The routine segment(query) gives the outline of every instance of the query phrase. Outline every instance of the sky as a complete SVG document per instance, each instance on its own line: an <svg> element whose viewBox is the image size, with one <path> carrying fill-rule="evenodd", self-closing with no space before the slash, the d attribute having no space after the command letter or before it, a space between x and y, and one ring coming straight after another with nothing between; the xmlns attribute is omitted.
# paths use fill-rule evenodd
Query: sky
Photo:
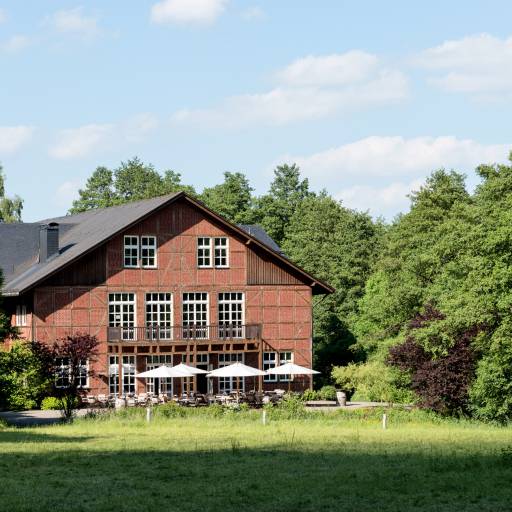
<svg viewBox="0 0 512 512"><path fill-rule="evenodd" d="M347 205L389 219L408 208L410 191L418 189L431 171L442 167L466 173L470 189L479 182L474 170L481 163L506 162L512 145L512 55L512 2L459 0L419 2L395 0L354 1L334 0L142 0L134 1L0 0L0 162L5 170L7 195L19 194L25 201L23 220L32 221L64 214L97 165L114 168L134 155L162 170L172 169L181 173L183 181L200 189L222 182L224 171L244 171L258 195L268 189L276 164L296 162L314 190L324 189Z"/></svg>

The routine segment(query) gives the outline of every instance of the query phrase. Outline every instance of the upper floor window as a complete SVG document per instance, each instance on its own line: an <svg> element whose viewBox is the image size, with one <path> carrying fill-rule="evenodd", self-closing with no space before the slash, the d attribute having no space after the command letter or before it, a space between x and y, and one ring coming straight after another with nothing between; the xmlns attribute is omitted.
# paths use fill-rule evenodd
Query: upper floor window
<svg viewBox="0 0 512 512"><path fill-rule="evenodd" d="M137 268L141 266L143 268L156 268L157 264L157 244L155 236L144 236L126 235L124 238L124 268Z"/></svg>
<svg viewBox="0 0 512 512"><path fill-rule="evenodd" d="M142 268L156 268L157 264L156 238L155 236L154 236L141 236L141 252Z"/></svg>
<svg viewBox="0 0 512 512"><path fill-rule="evenodd" d="M137 268L139 265L139 236L124 236L124 266L130 268Z"/></svg>
<svg viewBox="0 0 512 512"><path fill-rule="evenodd" d="M199 237L197 245L197 265L201 268L210 268L214 267L219 268L225 268L229 267L229 243L227 237Z"/></svg>
<svg viewBox="0 0 512 512"><path fill-rule="evenodd" d="M26 305L17 305L16 307L15 322L15 326L20 326L20 327L28 325L27 324L27 310Z"/></svg>

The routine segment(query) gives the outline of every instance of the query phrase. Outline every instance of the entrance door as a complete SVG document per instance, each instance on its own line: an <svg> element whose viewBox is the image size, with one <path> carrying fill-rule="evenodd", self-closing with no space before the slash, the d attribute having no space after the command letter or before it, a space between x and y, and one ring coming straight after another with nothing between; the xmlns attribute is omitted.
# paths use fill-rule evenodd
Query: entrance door
<svg viewBox="0 0 512 512"><path fill-rule="evenodd" d="M209 385L209 380L206 376L206 374L199 374L196 376L197 392L199 393L206 394L210 392ZM208 371L209 369L209 355L206 353L201 353L196 355L196 367L203 370Z"/></svg>

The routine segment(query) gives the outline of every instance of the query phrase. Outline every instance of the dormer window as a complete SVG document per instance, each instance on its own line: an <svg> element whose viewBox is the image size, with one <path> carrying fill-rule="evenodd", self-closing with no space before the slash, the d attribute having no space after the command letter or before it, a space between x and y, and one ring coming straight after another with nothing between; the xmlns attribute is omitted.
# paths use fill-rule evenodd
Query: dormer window
<svg viewBox="0 0 512 512"><path fill-rule="evenodd" d="M126 235L124 238L124 268L157 268L157 242L155 236L145 236Z"/></svg>
<svg viewBox="0 0 512 512"><path fill-rule="evenodd" d="M229 268L229 242L227 237L199 237L197 243L197 264L199 268Z"/></svg>

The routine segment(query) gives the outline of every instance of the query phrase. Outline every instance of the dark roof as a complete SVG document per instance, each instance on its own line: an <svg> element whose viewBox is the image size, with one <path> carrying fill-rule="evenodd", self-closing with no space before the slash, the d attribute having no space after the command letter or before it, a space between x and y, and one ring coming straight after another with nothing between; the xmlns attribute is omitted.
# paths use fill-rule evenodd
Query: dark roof
<svg viewBox="0 0 512 512"><path fill-rule="evenodd" d="M251 225L239 224L238 226L245 231L250 235L254 237L275 251L283 256L286 256L282 250L279 246L268 234L260 225Z"/></svg>
<svg viewBox="0 0 512 512"><path fill-rule="evenodd" d="M155 211L173 202L179 198L184 198L242 235L246 236L265 249L321 286L323 293L332 291L331 287L317 280L286 258L279 247L260 226L248 225L237 226L224 219L201 203L181 192L107 208L90 210L79 214L47 219L34 223L18 223L10 224L0 223L0 263L4 276L3 295L17 295L26 291L72 262L93 250L114 236L135 224ZM55 222L59 224L59 255L39 264L39 226Z"/></svg>

